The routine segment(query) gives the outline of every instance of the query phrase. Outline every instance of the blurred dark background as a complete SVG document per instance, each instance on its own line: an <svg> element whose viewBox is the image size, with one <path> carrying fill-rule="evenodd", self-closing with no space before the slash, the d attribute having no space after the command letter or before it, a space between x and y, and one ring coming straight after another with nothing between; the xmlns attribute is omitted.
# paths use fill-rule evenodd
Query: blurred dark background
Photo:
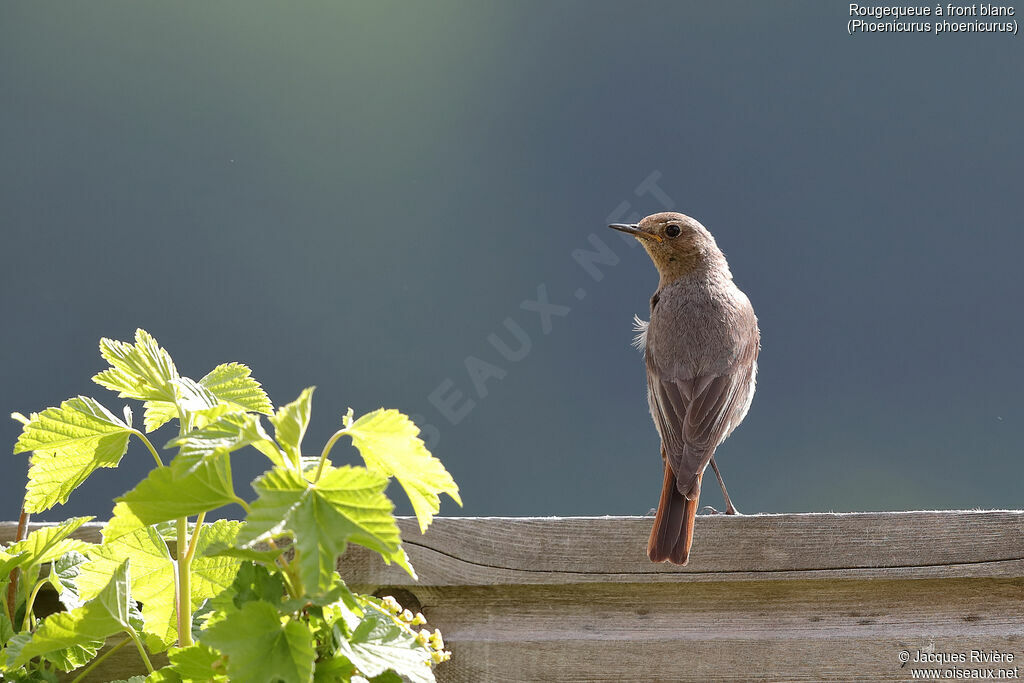
<svg viewBox="0 0 1024 683"><path fill-rule="evenodd" d="M657 279L646 256L603 226L674 206L712 229L760 317L763 339L758 392L746 422L719 451L719 463L743 512L1018 507L1022 506L1022 219L1024 72L1020 38L1003 35L846 35L847 2L584 2L144 3L107 1L67 4L5 2L0 10L0 214L2 221L0 410L30 412L84 392L119 413L121 401L88 379L104 367L95 346L102 335L128 340L137 326L150 330L173 355L182 373L198 378L220 361L248 363L279 405L308 385L318 385L306 451L318 451L349 405L360 414L383 405L415 414L428 442L462 486L465 509L445 503L444 515L641 515L656 503L661 482L658 441L645 405L643 359L630 347L632 314L645 315ZM150 457L135 441L120 472L101 470L52 518L70 513L109 514L111 500L149 469ZM0 519L16 518L28 457L11 455L0 488ZM239 491L266 463L254 450L234 458ZM546 333L530 303L541 289L559 310ZM516 352L521 344L505 322L529 336L529 350L509 361L487 340L492 333ZM584 268L594 236L604 242L606 263ZM20 426L3 420L0 441L12 446ZM706 502L719 505L720 493L709 485Z"/></svg>

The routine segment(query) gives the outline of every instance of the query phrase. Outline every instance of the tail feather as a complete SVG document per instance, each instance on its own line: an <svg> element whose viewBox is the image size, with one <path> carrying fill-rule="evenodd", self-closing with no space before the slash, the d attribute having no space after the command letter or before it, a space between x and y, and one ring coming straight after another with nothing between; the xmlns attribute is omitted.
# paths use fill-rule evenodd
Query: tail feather
<svg viewBox="0 0 1024 683"><path fill-rule="evenodd" d="M691 490L693 497L689 499L679 492L674 473L666 463L665 475L661 497L648 544L648 556L654 563L667 561L679 565L686 565L692 543L695 518L699 502L701 474L698 475L694 486Z"/></svg>

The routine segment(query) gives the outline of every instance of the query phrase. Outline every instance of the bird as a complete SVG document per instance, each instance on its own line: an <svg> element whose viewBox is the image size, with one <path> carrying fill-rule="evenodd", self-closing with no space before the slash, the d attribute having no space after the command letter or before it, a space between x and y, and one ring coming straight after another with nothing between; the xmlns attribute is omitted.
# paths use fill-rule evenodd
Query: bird
<svg viewBox="0 0 1024 683"><path fill-rule="evenodd" d="M659 283L650 301L650 319L647 324L638 318L636 345L643 351L646 369L648 406L660 437L663 466L663 486L647 548L650 561L686 565L689 560L703 474L710 463L724 494L727 514L739 514L732 503L714 458L716 450L747 415L755 391L760 338L757 318L748 297L735 285L727 261L711 233L696 219L678 212L663 212L647 216L635 224L612 223L609 227L630 234L642 244L658 271Z"/></svg>

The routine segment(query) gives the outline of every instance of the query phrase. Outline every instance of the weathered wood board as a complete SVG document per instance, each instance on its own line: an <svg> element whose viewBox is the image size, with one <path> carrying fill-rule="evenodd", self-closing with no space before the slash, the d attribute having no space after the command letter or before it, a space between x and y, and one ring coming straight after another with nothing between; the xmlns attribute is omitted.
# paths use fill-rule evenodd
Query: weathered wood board
<svg viewBox="0 0 1024 683"><path fill-rule="evenodd" d="M698 519L691 564L684 568L649 563L644 552L651 518L439 518L424 537L411 519L400 520L407 550L420 582L358 547L351 548L338 565L347 582L361 590L391 592L418 607L445 635L454 659L438 669L439 680L475 683L494 681L597 681L912 680L912 669L939 669L939 677L984 676L1003 668L1024 677L1024 511L941 511L872 513L703 516ZM936 659L965 656L966 662L914 663L917 657ZM82 536L96 541L98 526L83 527ZM13 537L13 525L0 526L0 541ZM137 666L127 648L123 666Z"/></svg>

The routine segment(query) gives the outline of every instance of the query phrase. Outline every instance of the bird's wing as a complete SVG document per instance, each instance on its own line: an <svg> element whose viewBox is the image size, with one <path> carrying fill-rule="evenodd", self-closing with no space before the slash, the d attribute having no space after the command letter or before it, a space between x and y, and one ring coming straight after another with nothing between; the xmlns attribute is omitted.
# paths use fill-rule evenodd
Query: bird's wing
<svg viewBox="0 0 1024 683"><path fill-rule="evenodd" d="M698 475L704 471L719 444L725 439L739 420L748 401L758 349L757 340L752 340L725 374L701 376L685 380L658 376L648 362L648 382L649 398L658 428L664 443L668 463L675 474L680 492L686 495L691 493Z"/></svg>

